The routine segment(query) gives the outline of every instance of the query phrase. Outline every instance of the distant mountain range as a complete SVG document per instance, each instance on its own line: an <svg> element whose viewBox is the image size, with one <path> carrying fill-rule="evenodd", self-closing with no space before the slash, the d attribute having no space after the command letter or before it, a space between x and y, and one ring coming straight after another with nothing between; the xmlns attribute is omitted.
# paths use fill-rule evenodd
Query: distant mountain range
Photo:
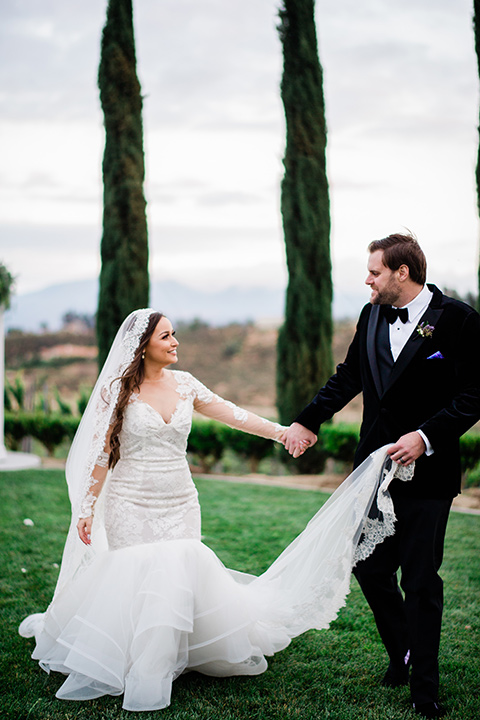
<svg viewBox="0 0 480 720"><path fill-rule="evenodd" d="M284 305L284 290L258 287L233 287L219 291L198 290L172 281L152 283L150 305L168 315L174 322L200 319L213 325L223 325L233 322L265 322L280 323L283 315ZM12 306L5 314L5 329L15 328L27 331L38 331L43 325L52 330L60 329L64 315L68 312L91 315L96 312L98 292L98 280L93 279L51 286L41 290L13 297ZM368 298L343 294L335 297L334 314L335 319L355 317Z"/></svg>

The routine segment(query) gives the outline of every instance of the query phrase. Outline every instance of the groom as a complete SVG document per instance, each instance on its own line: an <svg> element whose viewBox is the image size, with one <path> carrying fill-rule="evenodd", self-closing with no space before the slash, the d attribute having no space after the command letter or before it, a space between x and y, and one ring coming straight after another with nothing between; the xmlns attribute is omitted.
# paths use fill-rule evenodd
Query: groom
<svg viewBox="0 0 480 720"><path fill-rule="evenodd" d="M286 448L294 457L314 443L321 423L329 419L359 393L363 393L364 411L355 461L356 467L371 453L385 444L394 443L388 451L393 461L406 466L415 462L414 478L409 482L393 481L390 486L397 519L395 535L377 546L373 554L357 566L354 572L372 611L390 662L381 684L391 688L409 683L415 712L427 718L441 717L446 712L438 701L439 674L438 659L443 601L443 583L438 573L442 560L445 531L451 502L460 491L461 479L459 437L480 419L480 315L467 305L445 296L433 285L426 285L426 259L415 237L396 234L370 244L366 284L371 288L370 301L360 315L356 332L344 361L287 431ZM401 571L402 595L397 582L397 569Z"/></svg>

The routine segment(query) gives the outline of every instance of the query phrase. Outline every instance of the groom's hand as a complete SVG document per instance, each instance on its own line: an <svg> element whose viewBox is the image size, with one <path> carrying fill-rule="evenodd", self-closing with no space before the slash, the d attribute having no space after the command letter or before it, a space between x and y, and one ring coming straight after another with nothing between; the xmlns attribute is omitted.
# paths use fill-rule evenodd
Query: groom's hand
<svg viewBox="0 0 480 720"><path fill-rule="evenodd" d="M425 442L419 433L415 431L400 437L398 441L388 449L388 453L394 461L404 466L408 466L424 453L426 449Z"/></svg>
<svg viewBox="0 0 480 720"><path fill-rule="evenodd" d="M307 448L313 446L317 441L317 436L299 423L294 422L286 431L284 438L285 440L285 449L295 458L296 458L303 454Z"/></svg>

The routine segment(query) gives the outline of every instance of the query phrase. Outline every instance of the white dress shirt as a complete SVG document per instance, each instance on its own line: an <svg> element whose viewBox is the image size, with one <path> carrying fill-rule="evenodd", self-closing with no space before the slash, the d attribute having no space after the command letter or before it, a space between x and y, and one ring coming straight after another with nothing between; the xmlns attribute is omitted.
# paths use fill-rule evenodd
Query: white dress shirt
<svg viewBox="0 0 480 720"><path fill-rule="evenodd" d="M404 308L408 310L408 321L404 323L398 318L394 323L389 326L390 340L391 351L395 362L396 362L407 341L415 330L422 316L430 303L433 293L425 285L418 295L408 304Z"/></svg>
<svg viewBox="0 0 480 720"><path fill-rule="evenodd" d="M398 318L393 324L389 325L389 331L391 352L395 362L396 362L407 341L415 330L422 316L430 303L433 294L426 285L425 285L418 295L409 303L405 307L408 311L408 321L404 323ZM421 430L417 430L426 444L426 456L433 454L433 450L427 437Z"/></svg>

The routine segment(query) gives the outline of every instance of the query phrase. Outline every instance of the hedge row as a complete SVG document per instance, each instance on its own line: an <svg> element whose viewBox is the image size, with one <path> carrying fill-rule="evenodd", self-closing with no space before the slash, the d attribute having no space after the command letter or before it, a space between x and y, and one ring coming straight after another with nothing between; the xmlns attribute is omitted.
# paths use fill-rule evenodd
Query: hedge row
<svg viewBox="0 0 480 720"><path fill-rule="evenodd" d="M239 431L212 420L202 420L194 419L188 443L188 451L195 456L207 472L221 458L226 447L242 457L249 460L253 471L259 461L273 454L276 446L272 441ZM53 454L55 448L67 438L72 439L79 424L79 417L50 413L20 411L16 412L5 411L5 439L9 447L14 450L19 448L21 440L26 437L33 437L43 444L49 454ZM352 462L355 448L358 441L358 430L354 426L324 425L318 444L324 455L345 462Z"/></svg>
<svg viewBox="0 0 480 720"><path fill-rule="evenodd" d="M215 421L194 419L188 443L188 450L201 464L206 472L219 460L227 447L239 455L249 460L254 471L258 461L273 454L276 445L271 441L238 431ZM22 439L29 436L35 438L43 444L50 455L67 438L73 438L79 423L78 417L55 414L46 414L38 412L5 412L5 441L12 450L18 449ZM317 443L322 456L351 464L358 441L358 427L353 425L334 424L324 424ZM462 471L474 469L480 462L480 434L467 433L460 440ZM288 460L286 453L280 456Z"/></svg>
<svg viewBox="0 0 480 720"><path fill-rule="evenodd" d="M56 447L62 443L65 438L73 439L80 421L80 417L69 416L51 413L19 411L13 412L5 411L5 422L4 427L6 444L13 450L18 450L22 439L28 437L36 438L44 445L49 455L53 455Z"/></svg>
<svg viewBox="0 0 480 720"><path fill-rule="evenodd" d="M259 461L273 454L276 445L270 440L244 433L212 420L200 420L194 419L188 441L188 452L195 456L204 471L208 472L215 463L220 460L227 447L241 457L250 461L251 470L255 471Z"/></svg>

